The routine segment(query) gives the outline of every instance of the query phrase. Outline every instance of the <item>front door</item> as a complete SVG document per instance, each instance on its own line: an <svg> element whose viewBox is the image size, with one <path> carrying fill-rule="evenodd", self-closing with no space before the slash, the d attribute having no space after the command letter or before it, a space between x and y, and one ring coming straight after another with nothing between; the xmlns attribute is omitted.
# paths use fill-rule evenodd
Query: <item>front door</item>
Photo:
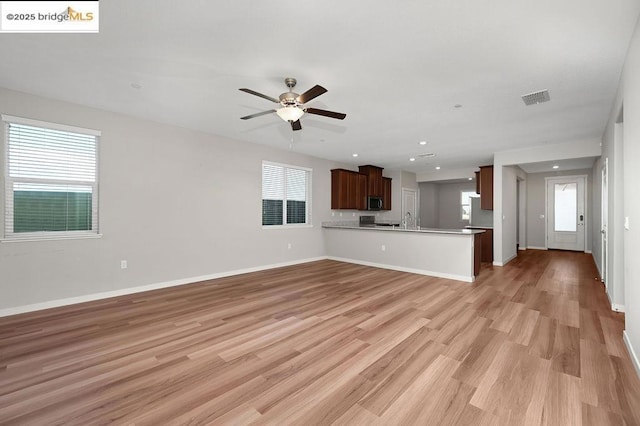
<svg viewBox="0 0 640 426"><path fill-rule="evenodd" d="M547 184L547 247L551 249L558 249L584 251L585 247L585 189L586 181L584 176L568 176L562 177L546 178Z"/></svg>

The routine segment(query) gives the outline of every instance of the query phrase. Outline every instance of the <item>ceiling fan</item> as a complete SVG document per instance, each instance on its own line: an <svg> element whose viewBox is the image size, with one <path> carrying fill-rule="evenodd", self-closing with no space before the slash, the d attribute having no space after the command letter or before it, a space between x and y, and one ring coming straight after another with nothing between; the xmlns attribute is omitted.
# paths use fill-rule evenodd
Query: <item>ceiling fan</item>
<svg viewBox="0 0 640 426"><path fill-rule="evenodd" d="M302 130L300 119L304 113L319 115L342 120L346 117L346 114L315 108L305 108L304 104L328 91L323 86L316 85L304 93L299 95L291 90L296 86L297 82L296 78L286 78L285 83L289 91L281 94L278 100L274 98L246 88L240 88L239 90L268 100L280 105L279 109L273 109L242 117L240 118L245 120L268 114L275 113L285 121L290 123L293 131Z"/></svg>

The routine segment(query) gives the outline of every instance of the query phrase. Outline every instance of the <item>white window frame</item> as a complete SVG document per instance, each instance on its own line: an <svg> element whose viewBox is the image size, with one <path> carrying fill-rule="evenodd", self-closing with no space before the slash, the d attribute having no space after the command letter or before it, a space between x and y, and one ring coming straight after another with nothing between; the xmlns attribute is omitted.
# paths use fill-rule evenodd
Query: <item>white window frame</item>
<svg viewBox="0 0 640 426"><path fill-rule="evenodd" d="M470 200L469 204L463 204L462 201L462 197L464 193L470 193L474 195L469 196L470 199L473 198L477 198L480 196L474 191L476 190L460 190L460 195L459 199L460 203L460 215L459 217L461 221L465 221L469 222L470 221L471 213L471 200ZM469 218L464 218L464 206L468 206L467 205L469 206Z"/></svg>
<svg viewBox="0 0 640 426"><path fill-rule="evenodd" d="M1 206L3 223L2 224L2 242L11 242L47 240L101 238L99 231L99 151L101 131L97 130L84 128L1 114L1 119L4 129L2 133L3 161L4 198ZM9 176L9 124L18 124L96 136L96 154L95 182L70 181L54 179L26 178L14 178ZM8 205L7 200L13 197L13 186L15 182L22 183L31 183L91 186L92 190L92 230L84 231L48 231L15 233L9 230L13 221L13 211L8 211Z"/></svg>
<svg viewBox="0 0 640 426"><path fill-rule="evenodd" d="M263 166L268 165L282 167L285 169L285 177L286 175L286 169L292 169L301 170L307 172L306 191L307 197L305 207L306 223L302 224L286 224L286 217L287 213L286 198L287 193L286 186L286 178L284 182L284 193L283 216L283 225L262 225L262 229L279 229L302 228L309 228L313 227L312 222L312 169L304 167L293 165L263 160L261 164L261 195L260 200L261 218L260 220L262 224L262 204Z"/></svg>

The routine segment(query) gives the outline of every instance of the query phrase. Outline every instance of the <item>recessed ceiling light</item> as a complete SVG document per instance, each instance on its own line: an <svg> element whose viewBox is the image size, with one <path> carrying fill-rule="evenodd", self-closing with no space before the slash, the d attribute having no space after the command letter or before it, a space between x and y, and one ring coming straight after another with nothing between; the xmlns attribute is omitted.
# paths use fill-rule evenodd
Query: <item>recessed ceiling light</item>
<svg viewBox="0 0 640 426"><path fill-rule="evenodd" d="M474 179L471 177L468 178L469 182L470 181Z"/></svg>
<svg viewBox="0 0 640 426"><path fill-rule="evenodd" d="M357 153L353 153L352 156L352 157L356 158L354 157L358 157L358 154Z"/></svg>
<svg viewBox="0 0 640 426"><path fill-rule="evenodd" d="M440 166L436 166L435 168L436 170L440 170L442 168Z"/></svg>
<svg viewBox="0 0 640 426"><path fill-rule="evenodd" d="M409 158L410 163L411 162L414 162L415 160L415 158L411 157L413 158Z"/></svg>
<svg viewBox="0 0 640 426"><path fill-rule="evenodd" d="M556 169L560 168L559 167L559 165L555 165L551 168Z"/></svg>
<svg viewBox="0 0 640 426"><path fill-rule="evenodd" d="M427 145L427 141L421 141L420 140L419 145Z"/></svg>

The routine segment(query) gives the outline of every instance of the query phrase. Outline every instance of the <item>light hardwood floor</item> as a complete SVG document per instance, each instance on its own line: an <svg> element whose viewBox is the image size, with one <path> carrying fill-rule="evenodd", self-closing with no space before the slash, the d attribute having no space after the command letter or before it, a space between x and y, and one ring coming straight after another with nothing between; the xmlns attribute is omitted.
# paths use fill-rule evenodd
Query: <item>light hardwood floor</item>
<svg viewBox="0 0 640 426"><path fill-rule="evenodd" d="M640 383L621 339L625 316L611 311L590 255L570 252L525 251L504 268L485 266L477 282L471 284L330 261L317 262L0 319L0 424L41 425L143 424L148 425L178 424L503 425L640 425Z"/></svg>

